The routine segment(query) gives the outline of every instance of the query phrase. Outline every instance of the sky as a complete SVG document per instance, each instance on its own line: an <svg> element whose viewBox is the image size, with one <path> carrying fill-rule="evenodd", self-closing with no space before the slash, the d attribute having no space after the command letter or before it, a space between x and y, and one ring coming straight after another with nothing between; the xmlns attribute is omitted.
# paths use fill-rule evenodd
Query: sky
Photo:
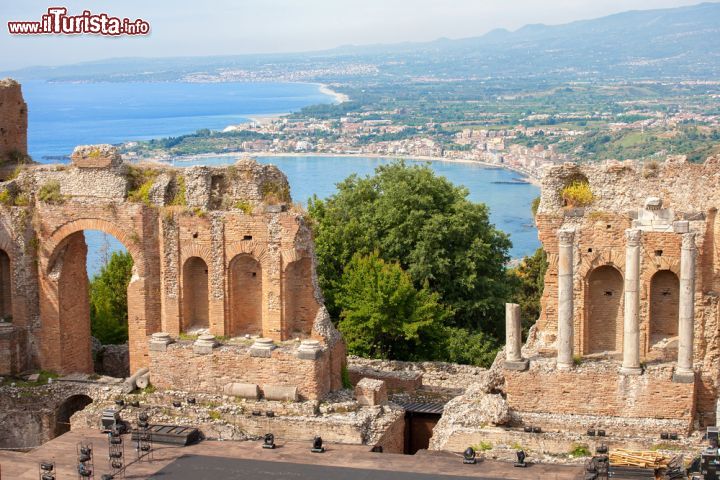
<svg viewBox="0 0 720 480"><path fill-rule="evenodd" d="M559 24L636 9L667 8L697 4L698 0L335 0L47 0L0 0L0 71L40 65L62 65L107 58L140 56L149 57L223 55L321 50L349 44L390 43L408 41L430 41L441 37L458 38L477 36L496 28L516 29L531 23ZM151 24L151 33L146 37L48 36L21 36L8 34L7 21L38 21L50 6L66 6L71 14L80 14L84 10L132 19L141 18Z"/></svg>

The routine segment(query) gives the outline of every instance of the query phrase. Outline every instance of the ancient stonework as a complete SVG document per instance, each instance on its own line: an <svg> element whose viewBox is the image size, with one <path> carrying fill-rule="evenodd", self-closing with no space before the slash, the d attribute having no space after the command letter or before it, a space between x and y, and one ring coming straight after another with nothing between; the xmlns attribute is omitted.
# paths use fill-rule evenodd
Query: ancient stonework
<svg viewBox="0 0 720 480"><path fill-rule="evenodd" d="M0 84L0 164L7 163L15 163L27 157L27 133L28 119L27 106L23 99L20 84L11 79L1 79Z"/></svg>
<svg viewBox="0 0 720 480"><path fill-rule="evenodd" d="M245 159L227 167L172 168L158 164L128 165L111 145L77 146L68 165L27 165L0 186L0 375L41 369L59 373L94 373L87 286L85 230L98 230L112 235L126 247L134 262L128 293L129 355L130 373L152 365L151 377L157 386L220 393L227 383L246 382L269 386L273 392L295 389L300 397L316 399L342 387L341 372L345 363L345 347L324 308L316 277L312 236L301 212L291 208L288 180L276 167ZM0 82L0 157L16 150L26 154L26 109L17 82ZM244 343L261 337L280 346L264 358L256 358ZM201 336L195 344L167 343L181 336ZM223 342L207 341L207 334L223 338Z"/></svg>

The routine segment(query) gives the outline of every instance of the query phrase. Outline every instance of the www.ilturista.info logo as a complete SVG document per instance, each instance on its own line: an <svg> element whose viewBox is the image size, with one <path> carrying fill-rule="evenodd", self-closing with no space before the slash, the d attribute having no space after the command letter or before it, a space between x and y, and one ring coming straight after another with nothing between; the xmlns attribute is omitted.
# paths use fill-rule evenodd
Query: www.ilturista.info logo
<svg viewBox="0 0 720 480"><path fill-rule="evenodd" d="M105 13L95 14L86 9L81 15L70 16L66 7L50 7L42 17L40 21L7 21L9 33L15 35L32 35L63 34L70 35L87 34L112 36L131 35L147 35L150 31L149 23L141 19L131 20L127 18L112 17Z"/></svg>

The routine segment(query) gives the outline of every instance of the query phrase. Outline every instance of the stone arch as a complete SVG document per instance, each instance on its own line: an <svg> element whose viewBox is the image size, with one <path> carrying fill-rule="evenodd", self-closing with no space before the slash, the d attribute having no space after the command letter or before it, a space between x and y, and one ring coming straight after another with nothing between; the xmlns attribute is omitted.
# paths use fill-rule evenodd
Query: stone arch
<svg viewBox="0 0 720 480"><path fill-rule="evenodd" d="M284 266L283 272L284 318L287 335L301 338L310 335L315 317L320 306L317 301L312 280L312 257L304 256Z"/></svg>
<svg viewBox="0 0 720 480"><path fill-rule="evenodd" d="M670 270L657 270L650 280L650 287L649 306L650 310L649 325L650 346L665 338L678 336L679 294L680 290L679 285L679 279L676 273Z"/></svg>
<svg viewBox="0 0 720 480"><path fill-rule="evenodd" d="M228 287L228 304L229 320L228 331L231 336L235 336L247 334L256 334L261 335L263 330L262 313L263 299L263 271L260 261L248 253L241 253L234 256L229 262L227 283Z"/></svg>
<svg viewBox="0 0 720 480"><path fill-rule="evenodd" d="M133 275L127 290L128 300L128 329L131 369L137 368L144 363L143 350L147 333L147 306L148 298L144 274L146 270L145 257L136 234L131 234L115 224L98 218L84 218L65 223L54 230L40 246L40 316L42 320L42 330L41 355L43 368L64 373L78 372L92 373L94 369L91 352L90 309L88 295L88 281L86 267L87 247L84 236L85 230L97 230L112 235L127 249L133 260Z"/></svg>
<svg viewBox="0 0 720 480"><path fill-rule="evenodd" d="M73 234L87 230L98 230L111 235L117 239L127 250L132 256L134 265L132 270L143 277L145 268L143 251L138 245L138 241L136 234L127 232L116 224L108 221L96 218L83 218L66 223L56 229L44 243L43 252L47 254L45 267L48 272L52 269L63 244Z"/></svg>
<svg viewBox="0 0 720 480"><path fill-rule="evenodd" d="M92 398L84 394L74 394L63 401L55 410L55 415L54 438L70 431L70 419L75 413L84 409L85 407L93 402Z"/></svg>
<svg viewBox="0 0 720 480"><path fill-rule="evenodd" d="M181 330L185 332L200 329L209 329L210 325L209 310L209 273L208 264L201 256L192 256L185 259L182 269L182 287L181 291L182 303L182 323Z"/></svg>
<svg viewBox="0 0 720 480"><path fill-rule="evenodd" d="M226 258L230 259L228 266L233 259L239 255L246 254L250 255L256 259L260 264L264 264L267 254L265 246L260 244L255 240L239 242L226 246Z"/></svg>
<svg viewBox="0 0 720 480"><path fill-rule="evenodd" d="M623 308L624 303L623 294L623 277L620 270L611 265L602 265L592 270L586 279L585 310L585 322L584 353L589 354L605 352L618 352L622 350L622 338L624 313Z"/></svg>

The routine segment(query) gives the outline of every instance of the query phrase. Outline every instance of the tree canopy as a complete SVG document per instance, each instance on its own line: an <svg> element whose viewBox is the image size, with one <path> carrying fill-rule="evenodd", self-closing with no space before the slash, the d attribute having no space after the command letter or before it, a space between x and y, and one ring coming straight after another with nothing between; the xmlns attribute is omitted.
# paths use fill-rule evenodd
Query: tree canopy
<svg viewBox="0 0 720 480"><path fill-rule="evenodd" d="M89 286L91 327L92 334L104 344L118 344L126 342L128 338L128 322L127 289L131 278L133 261L129 252L113 252L108 261L92 279Z"/></svg>
<svg viewBox="0 0 720 480"><path fill-rule="evenodd" d="M504 303L510 298L511 288L505 269L511 244L507 236L490 223L486 205L468 201L468 191L435 174L427 165L408 166L403 161L377 167L375 175L362 178L352 175L338 185L338 192L325 200L314 198L309 201L309 213L313 220L318 260L318 275L328 308L334 318L340 318L343 307L338 303L338 295L342 290L344 268L356 254L369 255L376 251L384 262L397 263L409 276L417 290L425 289L438 294L438 301L448 307L452 312L446 323L450 326L484 332L499 338L504 332Z"/></svg>

